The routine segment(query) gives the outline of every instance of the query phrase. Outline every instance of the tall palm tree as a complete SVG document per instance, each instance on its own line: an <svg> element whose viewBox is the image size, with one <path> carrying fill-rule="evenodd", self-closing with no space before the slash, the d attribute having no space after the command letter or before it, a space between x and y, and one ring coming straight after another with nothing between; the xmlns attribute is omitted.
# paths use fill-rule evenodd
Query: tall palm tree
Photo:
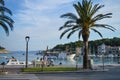
<svg viewBox="0 0 120 80"><path fill-rule="evenodd" d="M5 5L4 0L0 0L0 27L1 27L5 30L7 37L9 34L9 26L12 31L13 29L13 25L14 21L7 15L12 15L12 14L11 10L10 10L3 5Z"/></svg>
<svg viewBox="0 0 120 80"><path fill-rule="evenodd" d="M78 31L78 37L79 39L82 35L83 42L84 44L84 48L83 63L83 67L84 69L88 69L89 68L88 61L88 41L90 33L90 29L91 30L97 33L102 37L103 37L101 33L96 29L99 28L103 28L108 29L114 31L115 31L115 28L109 25L105 24L100 24L96 23L96 22L106 18L111 18L112 13L102 14L97 14L98 10L99 10L105 6L103 5L95 4L94 6L91 1L92 0L87 1L89 0L82 0L82 3L78 2L77 4L73 4L73 6L75 9L78 15L78 16L73 13L67 13L60 16L62 18L66 18L69 20L65 22L63 26L59 28L59 30L63 30L64 28L64 30L61 35L60 38L60 39L67 33L68 33L67 38L68 38L74 33Z"/></svg>

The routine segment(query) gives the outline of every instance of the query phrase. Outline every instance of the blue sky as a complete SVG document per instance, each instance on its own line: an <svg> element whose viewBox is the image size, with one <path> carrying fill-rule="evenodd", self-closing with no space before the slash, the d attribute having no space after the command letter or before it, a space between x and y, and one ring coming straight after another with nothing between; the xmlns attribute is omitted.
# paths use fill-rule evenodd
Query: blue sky
<svg viewBox="0 0 120 80"><path fill-rule="evenodd" d="M58 44L62 44L70 42L78 41L77 34L74 34L70 39L66 39L66 36L64 36L60 41L59 37L61 33L61 31L58 31L59 27L62 26L65 21L65 19L61 19L60 16L61 15L65 13L71 12L76 13L72 5L72 4L82 0L5 0L6 7L10 9L13 13L13 15L12 17L15 22L14 27L14 29L11 33L10 31L10 35L7 37L3 29L1 27L0 34L1 32L0 39L0 45L4 47L8 50L14 51L15 50L25 50L25 36L29 35L30 37L29 46L29 50L42 50L46 49L47 46L49 46L49 48L53 48L54 46ZM116 1L110 0L92 0L94 4L95 3L99 3L105 5L105 7L100 10L99 13L109 13L109 12L113 13L113 15L111 19L106 19L101 21L100 23L104 23L109 24L113 26L117 29L115 32L109 31L110 30L99 29L103 35L104 38L107 38L120 37L120 19L119 21L120 15L120 4L119 6L120 0L114 0ZM90 39L88 40L92 40L101 39L96 33L92 32L91 31Z"/></svg>

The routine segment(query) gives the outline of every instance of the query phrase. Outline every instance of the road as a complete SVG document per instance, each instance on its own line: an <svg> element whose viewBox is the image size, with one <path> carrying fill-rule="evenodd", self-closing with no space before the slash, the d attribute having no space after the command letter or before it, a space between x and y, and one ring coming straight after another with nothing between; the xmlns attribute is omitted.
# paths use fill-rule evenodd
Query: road
<svg viewBox="0 0 120 80"><path fill-rule="evenodd" d="M110 70L108 71L103 72L101 71L87 72L76 72L66 73L62 72L58 73L44 73L30 74L16 73L18 74L13 73L15 74L1 75L0 76L0 80L120 80L120 66L116 66L118 67L108 67L106 68Z"/></svg>
<svg viewBox="0 0 120 80"><path fill-rule="evenodd" d="M111 70L103 72L99 71L101 72L81 72L77 73L79 72L75 73L66 73L58 74L60 73L54 74L36 74L36 75L39 79L40 80L120 80L120 67L115 67L117 68L111 68Z"/></svg>

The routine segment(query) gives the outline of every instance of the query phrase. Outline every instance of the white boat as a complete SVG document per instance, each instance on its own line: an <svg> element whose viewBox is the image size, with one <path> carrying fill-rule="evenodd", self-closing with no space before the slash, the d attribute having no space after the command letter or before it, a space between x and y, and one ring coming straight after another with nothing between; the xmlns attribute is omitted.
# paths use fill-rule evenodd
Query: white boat
<svg viewBox="0 0 120 80"><path fill-rule="evenodd" d="M67 59L73 62L75 62L75 58L74 60L76 54L69 54L68 56L67 54Z"/></svg>
<svg viewBox="0 0 120 80"><path fill-rule="evenodd" d="M25 65L25 61L20 61L14 58L10 58L7 63L6 65ZM33 63L29 62L28 61L28 65Z"/></svg>
<svg viewBox="0 0 120 80"><path fill-rule="evenodd" d="M67 59L74 59L74 58L76 54L69 54L68 56L67 54Z"/></svg>
<svg viewBox="0 0 120 80"><path fill-rule="evenodd" d="M91 54L87 56L91 57L96 57L96 55L94 54Z"/></svg>

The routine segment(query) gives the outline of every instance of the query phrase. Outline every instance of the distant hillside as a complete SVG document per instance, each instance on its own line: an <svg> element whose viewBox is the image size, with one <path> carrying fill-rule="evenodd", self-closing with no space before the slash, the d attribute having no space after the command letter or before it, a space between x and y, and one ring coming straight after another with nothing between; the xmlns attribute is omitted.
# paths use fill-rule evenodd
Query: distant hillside
<svg viewBox="0 0 120 80"><path fill-rule="evenodd" d="M5 49L5 48L0 46L0 53L10 53L10 51L6 50Z"/></svg>
<svg viewBox="0 0 120 80"><path fill-rule="evenodd" d="M10 53L10 51L4 49L0 49L0 53Z"/></svg>
<svg viewBox="0 0 120 80"><path fill-rule="evenodd" d="M0 46L0 49L6 49L4 47Z"/></svg>
<svg viewBox="0 0 120 80"><path fill-rule="evenodd" d="M115 37L113 38L108 38L96 40L89 41L89 48L91 49L91 53L95 53L96 55L97 51L97 46L103 43L107 45L114 46L120 46L120 38ZM51 50L54 51L67 51L65 50L75 52L76 47L82 47L83 46L83 42L81 41L75 41L77 42L72 42L64 44L59 44L52 48Z"/></svg>

